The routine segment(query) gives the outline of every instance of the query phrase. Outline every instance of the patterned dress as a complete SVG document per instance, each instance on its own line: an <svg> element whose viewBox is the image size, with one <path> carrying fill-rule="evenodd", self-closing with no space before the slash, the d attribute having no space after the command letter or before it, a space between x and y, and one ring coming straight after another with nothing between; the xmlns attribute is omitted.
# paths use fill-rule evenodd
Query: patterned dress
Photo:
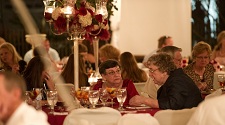
<svg viewBox="0 0 225 125"><path fill-rule="evenodd" d="M203 73L203 78L201 78L199 74L198 76L197 72L196 74L194 70L193 71L193 66L195 62L193 62L187 66L183 69L186 74L194 81L197 86L198 84L198 83L202 81L202 79L204 79L204 81L205 81L207 85L207 89L212 89L213 87L213 79L215 70L212 64L210 64L206 65L204 75Z"/></svg>

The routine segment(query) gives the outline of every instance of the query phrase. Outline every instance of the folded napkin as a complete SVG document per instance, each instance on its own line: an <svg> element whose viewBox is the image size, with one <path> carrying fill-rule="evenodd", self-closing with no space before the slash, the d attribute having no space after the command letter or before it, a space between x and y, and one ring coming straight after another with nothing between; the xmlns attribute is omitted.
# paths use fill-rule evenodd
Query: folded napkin
<svg viewBox="0 0 225 125"><path fill-rule="evenodd" d="M52 114L57 115L68 115L68 112L55 112Z"/></svg>

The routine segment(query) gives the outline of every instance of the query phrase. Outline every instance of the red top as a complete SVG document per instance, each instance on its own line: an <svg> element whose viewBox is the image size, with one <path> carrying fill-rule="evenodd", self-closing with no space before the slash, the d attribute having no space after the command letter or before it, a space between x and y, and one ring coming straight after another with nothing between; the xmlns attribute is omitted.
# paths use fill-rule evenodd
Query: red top
<svg viewBox="0 0 225 125"><path fill-rule="evenodd" d="M122 87L126 87L127 93L127 97L124 103L124 107L126 105L129 105L129 101L133 96L138 95L139 95L132 81L128 79L124 79L126 80L123 80L123 84ZM103 88L102 87L103 82L101 80L100 82L96 82L98 83L93 87L93 90L98 90L99 88ZM119 105L119 104L116 98L115 97L113 101L116 103L113 105Z"/></svg>

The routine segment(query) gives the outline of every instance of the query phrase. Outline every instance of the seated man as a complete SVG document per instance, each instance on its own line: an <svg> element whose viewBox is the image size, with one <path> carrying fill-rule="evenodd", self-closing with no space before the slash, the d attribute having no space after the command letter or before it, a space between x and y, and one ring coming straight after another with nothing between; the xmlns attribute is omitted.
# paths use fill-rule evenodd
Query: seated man
<svg viewBox="0 0 225 125"><path fill-rule="evenodd" d="M196 107L202 101L202 97L200 92L199 90L191 78L190 78L185 74L181 68L177 68L171 56L165 53L159 53L150 57L148 61L149 73L150 76L153 80L155 84L161 85L161 86L157 92L157 99L154 99L146 97L139 96L135 96L130 100L129 104L134 105L140 105L144 104L149 106L153 108L168 109L180 109Z"/></svg>
<svg viewBox="0 0 225 125"><path fill-rule="evenodd" d="M60 58L58 52L54 49L50 47L50 44L48 39L47 38L44 42L43 40L43 46L44 46L46 50L49 55L50 59L55 62L59 62L60 60ZM33 49L30 50L26 53L24 57L24 61L28 62L27 63L34 57L33 53Z"/></svg>
<svg viewBox="0 0 225 125"><path fill-rule="evenodd" d="M8 72L0 72L0 121L7 125L49 125L47 121L47 118L45 113L41 111L38 111L24 102L23 99L25 95L25 91L26 89L24 80L18 75Z"/></svg>

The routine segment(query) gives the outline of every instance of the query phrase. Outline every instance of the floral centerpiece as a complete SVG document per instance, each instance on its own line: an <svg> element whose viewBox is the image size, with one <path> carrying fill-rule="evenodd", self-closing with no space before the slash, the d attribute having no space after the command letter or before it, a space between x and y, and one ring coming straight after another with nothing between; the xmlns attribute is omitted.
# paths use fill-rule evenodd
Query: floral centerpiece
<svg viewBox="0 0 225 125"><path fill-rule="evenodd" d="M77 0L76 3L72 0L50 0L49 2L44 5L48 6L45 9L45 20L51 24L51 28L54 33L57 34L67 33L70 35L74 35L74 33L77 33L82 36L91 41L95 37L97 37L102 40L108 40L110 37L107 14L106 16L101 13L102 12L95 10L96 6L97 6L95 2L92 2L95 0ZM107 4L107 8L110 8L115 7L112 0L108 3L107 3L107 0L103 0L103 2L106 2ZM108 11L110 15L111 13L112 15L112 11Z"/></svg>

